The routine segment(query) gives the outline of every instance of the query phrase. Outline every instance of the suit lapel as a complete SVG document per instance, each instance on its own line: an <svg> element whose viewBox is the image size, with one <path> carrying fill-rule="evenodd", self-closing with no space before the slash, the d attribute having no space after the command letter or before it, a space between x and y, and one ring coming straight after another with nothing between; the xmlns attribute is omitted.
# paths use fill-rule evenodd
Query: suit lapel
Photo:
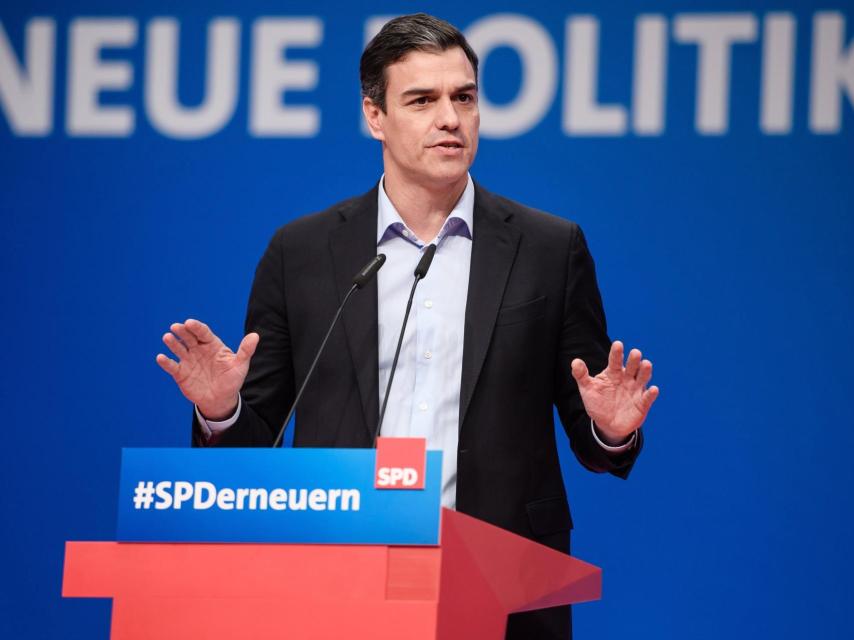
<svg viewBox="0 0 854 640"><path fill-rule="evenodd" d="M506 224L511 215L493 195L476 185L474 212L474 228L469 283L465 316L464 345L461 382L459 424L462 426L478 380L490 343L495 323L518 246L520 234L516 227Z"/></svg>
<svg viewBox="0 0 854 640"><path fill-rule="evenodd" d="M354 293L343 313L343 322L353 366L356 373L366 429L371 437L378 418L378 325L377 306L378 302L377 281L375 277L366 287ZM340 212L342 219L341 224L330 232L329 240L335 279L340 303L352 285L352 277L377 253L376 236L377 214L377 189L376 188L346 205Z"/></svg>

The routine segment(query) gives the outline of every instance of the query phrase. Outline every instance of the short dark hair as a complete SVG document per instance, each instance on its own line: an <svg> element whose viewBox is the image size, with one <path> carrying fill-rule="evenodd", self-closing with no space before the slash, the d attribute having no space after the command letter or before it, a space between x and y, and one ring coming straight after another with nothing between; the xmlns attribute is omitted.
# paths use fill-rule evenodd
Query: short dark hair
<svg viewBox="0 0 854 640"><path fill-rule="evenodd" d="M385 71L387 67L401 59L411 51L441 52L454 47L461 47L472 66L477 79L478 58L460 31L448 22L424 13L399 16L387 22L365 48L360 61L361 96L368 98L385 112L387 80Z"/></svg>

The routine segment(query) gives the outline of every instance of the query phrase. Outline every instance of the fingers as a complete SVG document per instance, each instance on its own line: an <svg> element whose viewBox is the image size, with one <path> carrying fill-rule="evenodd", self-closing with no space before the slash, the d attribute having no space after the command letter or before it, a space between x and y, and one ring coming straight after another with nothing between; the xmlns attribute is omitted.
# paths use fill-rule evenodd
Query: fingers
<svg viewBox="0 0 854 640"><path fill-rule="evenodd" d="M197 345L198 341L194 335L181 323L175 323L170 326L170 330L186 345L188 349Z"/></svg>
<svg viewBox="0 0 854 640"><path fill-rule="evenodd" d="M179 369L179 364L165 355L161 353L156 355L156 362L165 372L174 377L177 373Z"/></svg>
<svg viewBox="0 0 854 640"><path fill-rule="evenodd" d="M194 319L189 319L183 324L196 339L197 339L199 343L207 343L217 339L216 335L212 332L208 326L204 323Z"/></svg>
<svg viewBox="0 0 854 640"><path fill-rule="evenodd" d="M622 373L623 369L623 362L624 348L622 342L618 341L614 341L611 346L608 361L608 369L611 373L618 374Z"/></svg>
<svg viewBox="0 0 854 640"><path fill-rule="evenodd" d="M590 380L588 367L586 365L581 359L577 358L571 362L571 370L573 377L580 387L586 386Z"/></svg>
<svg viewBox="0 0 854 640"><path fill-rule="evenodd" d="M637 376L637 380L642 387L646 386L649 382L652 376L652 371L653 367L651 361L645 359L640 363L639 370Z"/></svg>
<svg viewBox="0 0 854 640"><path fill-rule="evenodd" d="M246 335L241 342L238 348L237 354L237 359L241 361L248 361L253 356L259 342L260 338L259 334L254 332Z"/></svg>
<svg viewBox="0 0 854 640"><path fill-rule="evenodd" d="M624 370L622 361L624 348L620 341L613 341L609 355L608 370L612 373L624 373L631 378L636 378L639 383L644 386L650 381L652 374L652 362L642 358L642 352L638 349L632 349L629 353Z"/></svg>
<svg viewBox="0 0 854 640"><path fill-rule="evenodd" d="M644 412L648 412L651 407L659 395L659 388L656 386L652 386L644 392L641 398L642 403L644 408Z"/></svg>
<svg viewBox="0 0 854 640"><path fill-rule="evenodd" d="M636 349L632 349L629 354L626 364L625 371L628 376L633 378L637 376L639 370L642 357L640 350Z"/></svg>
<svg viewBox="0 0 854 640"><path fill-rule="evenodd" d="M187 355L188 351L187 347L173 334L168 332L163 335L162 340L163 342L177 358L182 359Z"/></svg>

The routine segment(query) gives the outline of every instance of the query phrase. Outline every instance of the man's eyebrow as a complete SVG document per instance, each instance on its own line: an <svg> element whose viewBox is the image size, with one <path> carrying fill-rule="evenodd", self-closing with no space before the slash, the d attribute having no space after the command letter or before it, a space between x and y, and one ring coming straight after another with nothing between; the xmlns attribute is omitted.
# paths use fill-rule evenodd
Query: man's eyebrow
<svg viewBox="0 0 854 640"><path fill-rule="evenodd" d="M429 95L435 93L435 89L426 87L415 87L406 90L401 93L402 97ZM455 94L478 89L477 88L477 83L473 82L469 82L453 90Z"/></svg>
<svg viewBox="0 0 854 640"><path fill-rule="evenodd" d="M477 82L469 82L456 89L455 92L458 93L469 91L477 89Z"/></svg>
<svg viewBox="0 0 854 640"><path fill-rule="evenodd" d="M428 95L434 92L435 90L431 88L420 88L416 87L416 88L407 89L400 95L404 96L423 95Z"/></svg>

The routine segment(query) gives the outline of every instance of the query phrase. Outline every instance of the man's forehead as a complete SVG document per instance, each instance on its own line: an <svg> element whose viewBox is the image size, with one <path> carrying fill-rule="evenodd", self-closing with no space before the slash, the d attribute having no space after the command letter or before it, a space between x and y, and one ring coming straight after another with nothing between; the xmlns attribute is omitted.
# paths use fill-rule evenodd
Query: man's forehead
<svg viewBox="0 0 854 640"><path fill-rule="evenodd" d="M386 76L389 87L393 84L398 85L396 89L403 91L407 89L403 84L418 83L419 79L435 79L441 76L446 80L462 86L476 81L473 68L461 47L453 47L446 50L416 50L409 52L386 68Z"/></svg>

